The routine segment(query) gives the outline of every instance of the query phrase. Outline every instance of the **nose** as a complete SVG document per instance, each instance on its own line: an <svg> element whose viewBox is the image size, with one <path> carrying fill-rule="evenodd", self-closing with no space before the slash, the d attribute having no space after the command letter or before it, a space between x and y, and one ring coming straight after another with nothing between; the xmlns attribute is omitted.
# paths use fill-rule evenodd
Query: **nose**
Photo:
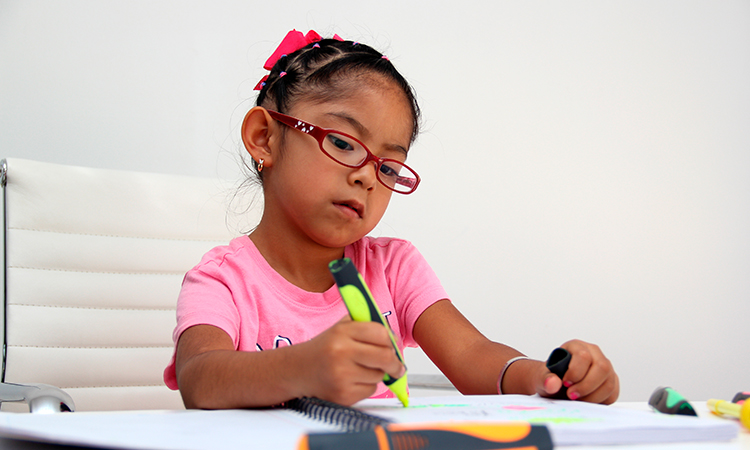
<svg viewBox="0 0 750 450"><path fill-rule="evenodd" d="M377 170L378 162L373 160L363 166L357 169L353 169L350 175L350 182L361 185L369 191L373 189L378 182L377 175Z"/></svg>

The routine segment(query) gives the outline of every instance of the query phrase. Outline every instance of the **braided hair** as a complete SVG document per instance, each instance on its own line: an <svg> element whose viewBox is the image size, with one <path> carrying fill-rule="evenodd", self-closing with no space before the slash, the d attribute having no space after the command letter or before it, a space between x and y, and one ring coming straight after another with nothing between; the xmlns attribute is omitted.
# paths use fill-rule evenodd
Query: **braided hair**
<svg viewBox="0 0 750 450"><path fill-rule="evenodd" d="M392 81L403 93L410 107L412 119L412 132L409 143L413 143L418 135L421 115L414 91L406 80L383 54L367 45L349 41L342 41L335 39L322 39L278 59L268 76L262 84L255 105L286 114L295 103L302 100L323 102L336 100L351 92L349 88L356 86L363 76L378 75L387 81ZM243 151L242 165L247 172L236 193L233 202L239 201L237 212L249 209L257 198L258 191L253 187L263 187L263 173L258 171L258 162L251 158L243 158L247 153ZM249 203L243 207L240 192L245 191L252 193ZM282 139L286 128L282 127Z"/></svg>
<svg viewBox="0 0 750 450"><path fill-rule="evenodd" d="M349 41L341 41L334 39L325 39L310 44L278 60L272 69L256 100L257 105L285 114L296 101L303 100L328 101L335 100L347 90L337 88L356 81L357 76L372 74L377 74L395 83L401 90L409 103L412 115L412 131L411 140L412 144L419 133L420 110L412 87L384 55L367 45Z"/></svg>

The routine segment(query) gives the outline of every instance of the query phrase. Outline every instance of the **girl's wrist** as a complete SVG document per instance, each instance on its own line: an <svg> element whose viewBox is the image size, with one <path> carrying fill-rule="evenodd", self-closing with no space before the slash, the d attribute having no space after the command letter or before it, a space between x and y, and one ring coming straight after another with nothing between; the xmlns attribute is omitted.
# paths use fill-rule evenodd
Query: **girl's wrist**
<svg viewBox="0 0 750 450"><path fill-rule="evenodd" d="M528 360L529 358L525 356L518 356L508 360L502 369L498 378L497 383L497 392L500 396L508 392L503 390L503 382L506 376L508 369L515 363L522 360Z"/></svg>
<svg viewBox="0 0 750 450"><path fill-rule="evenodd" d="M285 362L286 367L285 372L285 391L293 397L296 398L308 396L315 396L315 377L311 376L311 368L315 362L314 358L310 358L313 352L308 349L310 341L307 341L284 348L290 351Z"/></svg>
<svg viewBox="0 0 750 450"><path fill-rule="evenodd" d="M532 375L538 365L544 363L524 356L520 356L511 359L506 363L502 370L497 382L498 394L521 394L532 395L536 392Z"/></svg>

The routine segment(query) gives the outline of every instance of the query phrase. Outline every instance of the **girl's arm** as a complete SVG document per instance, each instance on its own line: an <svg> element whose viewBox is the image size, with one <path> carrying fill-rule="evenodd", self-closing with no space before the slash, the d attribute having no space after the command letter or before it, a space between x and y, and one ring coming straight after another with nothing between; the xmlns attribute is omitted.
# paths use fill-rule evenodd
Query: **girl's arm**
<svg viewBox="0 0 750 450"><path fill-rule="evenodd" d="M222 329L209 325L197 325L184 331L178 341L176 360L176 377L186 408L216 409L272 406L296 397L313 396L346 405L350 405L371 395L386 372L395 377L401 376L405 369L396 356L385 329L379 324L370 322L354 322L346 317L310 341L278 349L254 352L235 351L231 338Z"/></svg>
<svg viewBox="0 0 750 450"><path fill-rule="evenodd" d="M465 394L498 394L497 384L500 373L507 361L522 354L508 346L490 341L484 336L447 300L441 300L426 309L414 325L413 336L423 350L450 380L459 391ZM572 359L563 381L548 371L543 361L521 360L514 362L504 374L502 393L553 395L562 387L563 382L569 385L568 394L570 398L599 403L613 403L619 395L619 380L610 362L595 345L575 340L561 345L571 353Z"/></svg>

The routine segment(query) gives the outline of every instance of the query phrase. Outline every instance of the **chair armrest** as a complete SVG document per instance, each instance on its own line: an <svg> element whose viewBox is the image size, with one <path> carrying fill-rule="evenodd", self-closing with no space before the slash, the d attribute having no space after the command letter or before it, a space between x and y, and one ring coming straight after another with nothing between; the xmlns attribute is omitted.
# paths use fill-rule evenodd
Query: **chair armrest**
<svg viewBox="0 0 750 450"><path fill-rule="evenodd" d="M30 412L44 414L64 412L71 412L75 410L75 405L73 399L64 391L54 386L43 384L28 384L0 383L0 403L5 402L24 402L28 404Z"/></svg>

